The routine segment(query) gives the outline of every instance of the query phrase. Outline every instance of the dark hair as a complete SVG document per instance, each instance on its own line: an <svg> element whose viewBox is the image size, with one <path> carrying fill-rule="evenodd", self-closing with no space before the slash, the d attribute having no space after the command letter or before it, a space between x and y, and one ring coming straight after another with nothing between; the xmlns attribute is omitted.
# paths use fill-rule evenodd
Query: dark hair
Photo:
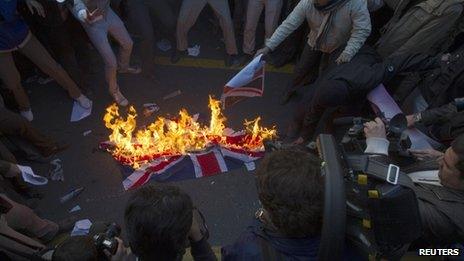
<svg viewBox="0 0 464 261"><path fill-rule="evenodd" d="M52 261L95 261L99 260L99 255L96 247L91 236L72 236L67 239L57 247L52 256Z"/></svg>
<svg viewBox="0 0 464 261"><path fill-rule="evenodd" d="M159 185L154 186L150 185L141 188L131 195L126 206L125 213L125 223L128 240L133 253L143 260L175 260L185 252L187 236L192 224L192 218L193 204L189 195L183 192L178 188L173 186Z"/></svg>
<svg viewBox="0 0 464 261"><path fill-rule="evenodd" d="M464 179L464 134L460 134L456 139L455 138L451 144L451 147L454 152L455 153L456 153L458 157L458 161L455 166L460 172L460 175L461 179Z"/></svg>
<svg viewBox="0 0 464 261"><path fill-rule="evenodd" d="M309 153L303 151L289 150L279 150L266 155L258 167L256 173L259 198L263 206L269 214L274 226L284 235L292 237L315 236L320 234L322 223L323 201L324 182L321 176L321 162L319 158Z"/></svg>

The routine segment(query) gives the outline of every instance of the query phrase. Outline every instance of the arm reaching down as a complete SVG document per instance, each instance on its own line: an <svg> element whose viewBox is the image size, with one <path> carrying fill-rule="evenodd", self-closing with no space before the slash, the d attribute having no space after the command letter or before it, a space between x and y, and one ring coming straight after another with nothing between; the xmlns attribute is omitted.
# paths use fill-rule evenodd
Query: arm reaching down
<svg viewBox="0 0 464 261"><path fill-rule="evenodd" d="M361 1L357 0L352 2L353 6L351 16L353 27L351 31L351 36L347 43L347 45L344 50L340 56L336 61L338 64L350 61L359 50L362 46L371 32L371 24L370 15L368 10L366 1Z"/></svg>
<svg viewBox="0 0 464 261"><path fill-rule="evenodd" d="M269 40L267 40L265 44L270 50L273 50L283 41L305 21L306 17L306 11L311 8L310 4L308 0L301 0L298 4L290 14L285 20L276 30Z"/></svg>

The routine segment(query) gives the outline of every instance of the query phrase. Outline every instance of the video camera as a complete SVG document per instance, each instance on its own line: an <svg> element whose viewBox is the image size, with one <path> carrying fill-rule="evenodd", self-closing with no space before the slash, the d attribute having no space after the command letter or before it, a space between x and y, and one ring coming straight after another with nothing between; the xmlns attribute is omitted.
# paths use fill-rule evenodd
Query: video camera
<svg viewBox="0 0 464 261"><path fill-rule="evenodd" d="M405 132L407 128L407 122L405 114L398 114L388 121L385 117L380 117L385 124L385 126L387 137L390 143L389 149L389 153L401 156L409 156L408 150L411 146L411 142L408 136ZM352 125L350 127L343 137L341 142L347 151L363 153L365 147L364 124L372 120L370 120L359 117L345 117L343 118L335 119L333 123L335 126Z"/></svg>
<svg viewBox="0 0 464 261"><path fill-rule="evenodd" d="M343 143L337 143L332 135L320 134L314 146L309 146L304 149L317 153L323 162L321 173L325 178L323 225L318 256L318 260L341 260L345 251L345 242L348 242L350 248L356 248L357 252L367 259L374 260L383 258L397 260L406 251L405 246L420 237L422 229L416 197L413 191L408 187L413 185L406 175L400 171L400 167L390 164L386 164L368 155L364 154L362 149L359 153L345 151ZM294 146L276 142L266 142L265 146L267 151L287 149L293 149Z"/></svg>
<svg viewBox="0 0 464 261"><path fill-rule="evenodd" d="M108 226L106 232L102 233L96 234L93 238L94 243L100 253L103 253L103 250L107 250L112 256L116 253L118 246L118 242L115 237L119 236L121 232L121 228L118 224L114 223L113 223Z"/></svg>

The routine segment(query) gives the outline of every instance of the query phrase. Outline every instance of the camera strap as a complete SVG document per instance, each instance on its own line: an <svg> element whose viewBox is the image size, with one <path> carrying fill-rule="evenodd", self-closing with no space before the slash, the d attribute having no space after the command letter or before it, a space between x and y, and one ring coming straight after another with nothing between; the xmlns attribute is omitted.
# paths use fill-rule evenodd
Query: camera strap
<svg viewBox="0 0 464 261"><path fill-rule="evenodd" d="M376 160L375 156L369 155L346 155L346 159L350 167L355 171L363 172L368 175L380 180L385 181L393 185L399 185L407 187L412 189L415 187L413 182L408 175L401 171L399 167L395 165L391 164L385 164Z"/></svg>

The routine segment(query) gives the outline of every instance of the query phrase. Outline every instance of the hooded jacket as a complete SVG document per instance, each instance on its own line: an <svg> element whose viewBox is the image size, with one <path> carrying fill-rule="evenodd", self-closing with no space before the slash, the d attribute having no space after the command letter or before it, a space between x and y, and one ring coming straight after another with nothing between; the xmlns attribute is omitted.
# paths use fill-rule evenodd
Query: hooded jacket
<svg viewBox="0 0 464 261"><path fill-rule="evenodd" d="M18 0L2 0L0 3L0 52L10 52L20 48L23 43L25 43L28 38L29 33L29 29L26 23L18 13L17 8Z"/></svg>

